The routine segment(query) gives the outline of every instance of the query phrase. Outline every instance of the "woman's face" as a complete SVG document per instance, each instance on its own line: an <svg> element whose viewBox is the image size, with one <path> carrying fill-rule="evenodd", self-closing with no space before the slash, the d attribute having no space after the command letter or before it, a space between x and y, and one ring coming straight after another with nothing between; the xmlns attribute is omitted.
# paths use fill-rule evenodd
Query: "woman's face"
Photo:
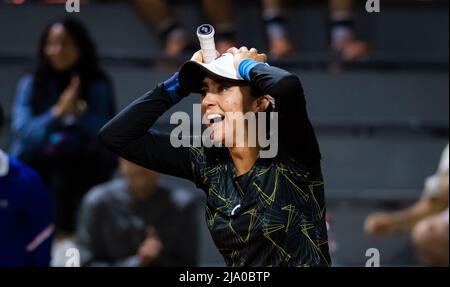
<svg viewBox="0 0 450 287"><path fill-rule="evenodd" d="M71 36L66 30L62 24L58 23L52 25L47 36L46 42L44 48L44 53L53 69L59 72L63 72L68 70L73 67L79 58L79 50L74 40Z"/></svg>
<svg viewBox="0 0 450 287"><path fill-rule="evenodd" d="M207 122L207 126L211 132L211 140L214 142L221 142L223 145L227 136L235 145L236 141L236 134L233 130L233 126L235 126L235 118L226 114L227 113L240 113L244 115L248 112L258 112L257 100L251 96L251 91L250 86L237 86L230 83L214 80L208 77L205 77L202 86L201 108L202 116ZM244 135L247 136L247 131L244 131Z"/></svg>

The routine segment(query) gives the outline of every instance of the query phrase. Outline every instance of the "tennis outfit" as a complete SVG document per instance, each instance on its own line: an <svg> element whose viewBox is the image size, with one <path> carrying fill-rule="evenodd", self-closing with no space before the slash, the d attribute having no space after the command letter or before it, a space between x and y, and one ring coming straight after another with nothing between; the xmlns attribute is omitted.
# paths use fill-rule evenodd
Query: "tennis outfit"
<svg viewBox="0 0 450 287"><path fill-rule="evenodd" d="M161 115L192 91L197 92L199 87L198 79L202 79L211 70L197 63L189 62L183 66L179 73L136 100L102 128L99 135L102 142L115 153L137 164L156 171L190 180L206 193L206 221L214 241L228 266L329 266L331 262L328 248L325 218L324 187L320 164L321 156L315 134L307 115L305 99L302 86L298 77L284 70L249 60L244 60L239 67L239 78L250 82L252 86L272 96L276 102L276 110L279 114L279 143L278 154L273 158L259 158L249 172L237 177L235 167L227 148L185 147L175 148L171 145L169 136L160 134L151 128ZM189 79L197 78L188 84Z"/></svg>

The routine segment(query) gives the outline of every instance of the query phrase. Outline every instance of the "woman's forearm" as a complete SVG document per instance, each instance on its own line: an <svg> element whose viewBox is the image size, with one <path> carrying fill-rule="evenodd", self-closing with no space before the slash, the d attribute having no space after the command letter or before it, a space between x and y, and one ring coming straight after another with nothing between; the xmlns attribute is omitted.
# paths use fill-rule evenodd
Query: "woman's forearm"
<svg viewBox="0 0 450 287"><path fill-rule="evenodd" d="M193 179L192 164L191 166L189 149L180 147L176 148L172 146L169 136L157 132L151 129L159 117L182 98L185 94L180 94L181 89L177 87L177 75L175 74L171 79L159 85L154 89L136 100L117 115L100 130L99 137L101 142L108 148L119 156L139 165L153 170L157 172L163 173L191 180Z"/></svg>
<svg viewBox="0 0 450 287"><path fill-rule="evenodd" d="M144 136L162 114L170 108L173 104L167 95L162 85L159 86L134 101L111 120L100 130L99 135L100 140L109 148L113 151L119 154L124 146L128 143L139 139Z"/></svg>

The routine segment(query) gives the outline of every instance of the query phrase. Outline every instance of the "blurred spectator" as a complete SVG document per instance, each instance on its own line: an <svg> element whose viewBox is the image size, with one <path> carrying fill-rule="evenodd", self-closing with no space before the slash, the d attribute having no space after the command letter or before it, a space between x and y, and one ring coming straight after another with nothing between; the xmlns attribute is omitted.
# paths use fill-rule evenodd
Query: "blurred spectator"
<svg viewBox="0 0 450 287"><path fill-rule="evenodd" d="M155 28L165 45L165 53L169 56L177 56L184 52L194 52L196 45L192 36L194 31L185 29L176 18L166 0L132 0L133 5L138 13L149 26ZM229 48L235 45L236 40L235 35L235 26L231 0L203 0L203 4L204 10L208 19L214 25L216 32L216 47L219 52L224 52Z"/></svg>
<svg viewBox="0 0 450 287"><path fill-rule="evenodd" d="M346 61L357 60L368 56L369 52L369 48L368 44L362 41L358 40L355 32L355 28L353 8L353 0L329 0L330 18L330 40L332 50L338 59ZM285 57L291 55L294 49L293 45L288 34L285 0L263 0L264 13L263 11L267 37L269 41L270 53L273 58Z"/></svg>
<svg viewBox="0 0 450 287"><path fill-rule="evenodd" d="M74 19L65 20L51 23L45 30L41 38L38 55L38 64L34 73L23 77L19 82L12 115L12 127L15 137L12 147L12 154L30 165L39 172L53 195L55 217L56 241L60 241L71 236L75 230L76 211L83 195L93 186L109 179L116 164L115 158L101 148L97 141L97 130L115 114L113 88L109 79L99 66L95 47L84 27Z"/></svg>
<svg viewBox="0 0 450 287"><path fill-rule="evenodd" d="M94 188L86 195L83 201L77 236L77 244L80 249L82 265L87 266L146 266L195 266L197 254L197 211L190 195L181 191L176 192L165 189L158 182L159 174L136 165L121 158L120 163L120 173L122 177Z"/></svg>
<svg viewBox="0 0 450 287"><path fill-rule="evenodd" d="M51 206L50 197L48 192L39 176L32 169L15 159L10 157L0 149L0 267L38 267L49 266L51 242L53 227L51 215ZM3 125L3 114L1 104L0 107L0 135Z"/></svg>
<svg viewBox="0 0 450 287"><path fill-rule="evenodd" d="M132 4L136 11L147 24L156 30L164 44L165 53L169 56L176 56L186 52L190 53L197 49L196 39L193 38L193 29L187 30L181 24L173 12L167 0L131 0ZM354 0L328 0L330 12L330 34L331 48L337 59L347 61L362 59L368 56L370 50L367 43L359 40L356 35L353 11ZM263 16L268 43L270 58L275 59L292 55L295 49L287 28L288 21L286 10L286 0L262 0ZM230 47L237 46L235 10L233 0L202 0L203 9L207 19L216 28L216 48L221 53L226 52ZM97 0L92 2L117 2L120 0Z"/></svg>
<svg viewBox="0 0 450 287"><path fill-rule="evenodd" d="M156 28L165 44L165 53L170 56L178 55L187 49L193 51L192 31L187 31L178 21L171 10L166 0L133 0L134 7L148 25ZM354 31L353 0L329 0L330 11L331 41L331 46L337 57L345 61L349 61L364 58L369 54L369 48L367 43L358 40ZM287 22L285 0L262 0L264 24L269 46L269 51L271 58L279 58L292 55L294 48L287 29ZM204 11L216 30L216 48L222 54L229 48L236 45L236 35L235 12L233 5L233 0L203 0Z"/></svg>
<svg viewBox="0 0 450 287"><path fill-rule="evenodd" d="M145 21L151 26L156 28L165 43L165 51L167 55L172 56L178 55L187 49L193 52L193 41L197 40L192 38L193 31L187 31L176 19L173 12L165 0L156 0L152 1L144 0L132 0L136 9ZM203 7L208 19L211 21L216 31L216 48L220 53L224 53L230 48L236 45L236 34L235 13L232 0L203 0ZM282 4L283 0L263 0L264 13L264 19L266 26L266 30L272 56L277 57L285 56L292 52L292 46L288 38L285 25L286 21Z"/></svg>
<svg viewBox="0 0 450 287"><path fill-rule="evenodd" d="M291 55L294 49L288 34L286 12L284 0L263 0L263 19L264 19L266 35L268 40L269 47L269 51L271 58L278 58L285 57Z"/></svg>
<svg viewBox="0 0 450 287"><path fill-rule="evenodd" d="M369 53L369 48L368 44L362 41L358 40L354 29L355 25L353 11L354 0L329 0L330 11L331 35L331 46L338 58L345 61L349 61L361 59L367 57Z"/></svg>
<svg viewBox="0 0 450 287"><path fill-rule="evenodd" d="M449 266L449 211L448 207L449 189L449 145L444 150L438 170L436 174L427 178L423 196L417 203L405 210L394 213L377 213L369 215L365 222L365 230L367 234L378 236L385 236L403 232L411 232L413 242L419 253L421 259L423 263L429 266Z"/></svg>
<svg viewBox="0 0 450 287"><path fill-rule="evenodd" d="M157 0L153 1L141 0L132 0L133 4L138 12L149 25L156 28L165 43L165 53L170 56L178 55L187 49L190 53L197 49L194 46L193 41L198 41L192 38L193 31L187 31L179 22L176 18L168 5L166 0ZM220 53L224 53L230 48L236 45L237 40L236 36L235 11L233 5L233 0L203 0L203 4L204 12L215 28L216 32L216 48ZM286 25L286 19L284 13L283 0L263 0L263 13L270 50L271 55L276 58L289 55L292 51L292 46L289 40Z"/></svg>

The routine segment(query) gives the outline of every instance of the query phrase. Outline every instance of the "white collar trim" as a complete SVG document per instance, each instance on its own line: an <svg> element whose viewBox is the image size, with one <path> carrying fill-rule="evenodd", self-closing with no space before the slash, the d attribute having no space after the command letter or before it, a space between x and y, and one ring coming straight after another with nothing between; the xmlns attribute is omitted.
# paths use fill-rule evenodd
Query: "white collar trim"
<svg viewBox="0 0 450 287"><path fill-rule="evenodd" d="M0 177L3 177L7 175L9 171L9 159L6 153L4 153L0 148Z"/></svg>

